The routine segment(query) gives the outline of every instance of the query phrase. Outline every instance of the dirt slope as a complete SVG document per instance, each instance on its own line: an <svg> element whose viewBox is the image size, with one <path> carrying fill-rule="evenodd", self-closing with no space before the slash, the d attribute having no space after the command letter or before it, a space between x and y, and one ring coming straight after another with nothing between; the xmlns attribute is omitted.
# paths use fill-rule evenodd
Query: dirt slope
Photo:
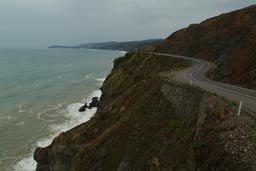
<svg viewBox="0 0 256 171"><path fill-rule="evenodd" d="M174 70L179 70L190 65L186 62L180 59L135 53L129 53L125 57L116 59L113 70L104 83L102 89L103 94L101 98L103 106L89 122L82 124L71 130L59 135L48 148L38 148L35 152L34 158L38 162L37 171L109 171L116 170L120 171L135 170L152 170L193 171L197 170L204 171L216 170L249 171L255 170L256 152L255 121L244 115L236 117L237 105L213 94L191 86L178 83L171 79L169 71Z"/></svg>

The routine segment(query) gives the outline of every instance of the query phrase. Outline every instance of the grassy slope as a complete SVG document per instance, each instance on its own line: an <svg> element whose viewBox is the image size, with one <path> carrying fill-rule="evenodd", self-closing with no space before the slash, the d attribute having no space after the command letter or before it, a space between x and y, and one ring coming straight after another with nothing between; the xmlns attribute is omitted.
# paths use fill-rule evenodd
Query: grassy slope
<svg viewBox="0 0 256 171"><path fill-rule="evenodd" d="M35 155L36 160L40 163L37 170L46 170L50 168L54 170L121 170L192 170L200 168L205 171L212 170L232 170L236 171L245 170L252 168L255 161L255 122L246 116L236 117L235 112L237 105L215 95L210 93L206 93L200 89L178 83L164 77L171 69L178 70L190 65L186 61L164 57L159 57L137 53L135 54L129 53L123 58L119 58L115 61L113 70L104 83L102 88L103 92L102 100L104 105L92 120L58 136L51 145L45 149L37 149ZM240 140L242 134L244 139Z"/></svg>
<svg viewBox="0 0 256 171"><path fill-rule="evenodd" d="M218 67L215 73L214 77L216 80L242 86L253 89L256 89L256 52L255 48L256 44L256 6L252 6L250 7L239 10L208 19L198 24L192 24L185 28L177 31L170 35L166 40L155 47L155 51L165 52L205 59L214 62Z"/></svg>

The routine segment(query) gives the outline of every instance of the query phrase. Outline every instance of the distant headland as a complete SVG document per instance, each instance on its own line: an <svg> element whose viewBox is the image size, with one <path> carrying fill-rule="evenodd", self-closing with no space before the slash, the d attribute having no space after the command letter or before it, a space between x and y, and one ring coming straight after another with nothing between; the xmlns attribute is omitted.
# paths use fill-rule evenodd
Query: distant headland
<svg viewBox="0 0 256 171"><path fill-rule="evenodd" d="M156 45L162 42L164 40L162 39L149 39L147 40L136 41L118 42L111 41L109 42L89 43L72 46L67 46L57 45L49 46L49 48L56 48L73 49L93 49L112 50L129 51L137 49L147 49L148 47Z"/></svg>

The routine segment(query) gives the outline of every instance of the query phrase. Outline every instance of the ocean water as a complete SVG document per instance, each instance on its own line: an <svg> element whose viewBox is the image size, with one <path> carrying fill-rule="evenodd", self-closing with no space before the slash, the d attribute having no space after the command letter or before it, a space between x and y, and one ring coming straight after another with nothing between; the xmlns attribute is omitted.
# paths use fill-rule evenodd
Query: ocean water
<svg viewBox="0 0 256 171"><path fill-rule="evenodd" d="M53 138L60 133L89 120L95 113L95 109L89 110L83 113L79 113L78 109L82 106L85 101L89 102L92 96L101 96L100 87L104 79L111 70L113 61L115 57L123 56L122 52L114 51L91 50L53 49L0 49L0 171L30 171L35 170L36 163L33 159L33 152L37 146L44 147L50 144Z"/></svg>

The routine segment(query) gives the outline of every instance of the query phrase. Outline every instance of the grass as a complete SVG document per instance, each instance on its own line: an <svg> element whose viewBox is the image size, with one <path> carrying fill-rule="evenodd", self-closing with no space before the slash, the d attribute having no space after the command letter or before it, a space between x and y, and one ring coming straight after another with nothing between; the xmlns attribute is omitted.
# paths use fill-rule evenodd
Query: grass
<svg viewBox="0 0 256 171"><path fill-rule="evenodd" d="M250 136L250 138L255 139L256 139L256 133L252 133Z"/></svg>
<svg viewBox="0 0 256 171"><path fill-rule="evenodd" d="M207 145L203 142L198 142L193 144L193 149L196 150L201 150L205 148L206 146Z"/></svg>
<svg viewBox="0 0 256 171"><path fill-rule="evenodd" d="M217 98L218 95L216 93L212 92L207 91L209 92L206 93L210 96L216 96Z"/></svg>
<svg viewBox="0 0 256 171"><path fill-rule="evenodd" d="M169 129L171 134L172 132L172 134L177 132L179 129L179 125L178 121L172 120L171 120L169 124Z"/></svg>
<svg viewBox="0 0 256 171"><path fill-rule="evenodd" d="M250 124L250 128L255 129L256 129L256 122Z"/></svg>
<svg viewBox="0 0 256 171"><path fill-rule="evenodd" d="M225 139L225 135L221 134L219 134L217 138L221 141L224 141Z"/></svg>
<svg viewBox="0 0 256 171"><path fill-rule="evenodd" d="M224 96L220 96L220 99L223 101L227 101L225 97Z"/></svg>
<svg viewBox="0 0 256 171"><path fill-rule="evenodd" d="M233 101L230 102L231 106L236 107L239 105L235 102Z"/></svg>

